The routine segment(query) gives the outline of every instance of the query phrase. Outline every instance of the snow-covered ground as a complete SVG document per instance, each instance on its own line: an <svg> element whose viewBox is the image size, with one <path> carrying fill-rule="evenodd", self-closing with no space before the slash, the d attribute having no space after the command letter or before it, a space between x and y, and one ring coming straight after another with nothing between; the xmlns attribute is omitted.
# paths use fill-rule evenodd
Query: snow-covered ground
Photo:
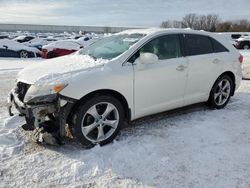
<svg viewBox="0 0 250 188"><path fill-rule="evenodd" d="M20 127L23 123L23 118L16 116L9 118L5 107L7 94L12 87L18 70L33 63L38 63L43 60L0 59L0 187L119 187L174 187L211 188L215 187L232 188L245 188L250 187L250 81L243 81L240 88L225 109L219 110L210 110L202 104L142 119L135 122L129 127L125 128L115 142L103 147L98 146L88 150L83 149L80 145L69 139L65 146L57 147L36 144L31 141L31 134L22 130Z"/></svg>

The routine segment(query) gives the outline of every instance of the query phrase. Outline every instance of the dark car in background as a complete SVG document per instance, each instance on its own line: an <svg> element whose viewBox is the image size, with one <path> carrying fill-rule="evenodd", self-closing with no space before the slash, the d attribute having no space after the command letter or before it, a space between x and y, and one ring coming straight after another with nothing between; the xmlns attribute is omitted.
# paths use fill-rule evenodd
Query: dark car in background
<svg viewBox="0 0 250 188"><path fill-rule="evenodd" d="M29 47L25 45L12 40L6 39L0 39L0 57L9 57L24 58L41 57L41 51L36 48L32 47Z"/></svg>
<svg viewBox="0 0 250 188"><path fill-rule="evenodd" d="M0 39L9 39L9 36L4 35L0 35Z"/></svg>
<svg viewBox="0 0 250 188"><path fill-rule="evenodd" d="M19 36L13 39L13 40L18 42L21 43L27 42L35 38L36 37L30 36Z"/></svg>

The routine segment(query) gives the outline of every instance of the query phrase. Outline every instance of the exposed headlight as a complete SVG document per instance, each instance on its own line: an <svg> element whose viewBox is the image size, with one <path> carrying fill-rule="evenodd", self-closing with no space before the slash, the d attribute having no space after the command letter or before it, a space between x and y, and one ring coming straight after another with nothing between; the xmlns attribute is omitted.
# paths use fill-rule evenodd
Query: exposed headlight
<svg viewBox="0 0 250 188"><path fill-rule="evenodd" d="M58 98L58 95L56 94L49 94L51 95L38 96L33 98L28 101L27 100L27 104L31 105L34 104L47 103L51 103L55 102Z"/></svg>
<svg viewBox="0 0 250 188"><path fill-rule="evenodd" d="M56 94L63 90L69 84L56 84L54 85L31 85L26 94L24 100L25 103L29 101L34 98L38 97L45 96L53 94Z"/></svg>

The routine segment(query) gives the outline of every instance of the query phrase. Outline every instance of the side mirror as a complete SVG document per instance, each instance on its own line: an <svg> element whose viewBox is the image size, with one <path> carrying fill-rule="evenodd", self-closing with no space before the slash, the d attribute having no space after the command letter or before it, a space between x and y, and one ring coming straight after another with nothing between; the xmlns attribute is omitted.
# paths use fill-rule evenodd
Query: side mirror
<svg viewBox="0 0 250 188"><path fill-rule="evenodd" d="M158 56L152 53L141 53L139 58L140 58L142 64L152 64L156 63L159 59Z"/></svg>
<svg viewBox="0 0 250 188"><path fill-rule="evenodd" d="M2 46L6 49L8 49L8 46L4 45Z"/></svg>

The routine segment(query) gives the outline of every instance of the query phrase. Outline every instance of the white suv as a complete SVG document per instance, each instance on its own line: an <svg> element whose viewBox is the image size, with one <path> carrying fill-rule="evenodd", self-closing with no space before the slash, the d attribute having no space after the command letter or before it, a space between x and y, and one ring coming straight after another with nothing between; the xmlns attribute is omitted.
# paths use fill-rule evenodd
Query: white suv
<svg viewBox="0 0 250 188"><path fill-rule="evenodd" d="M196 103L205 102L213 108L219 109L224 107L239 86L242 76L241 69L242 57L232 45L215 34L199 31L176 29L146 29L142 30L129 30L106 37L79 51L75 54L38 63L23 70L18 74L16 86L10 93L10 102L14 103L19 112L26 117L27 124L23 128L34 130L34 139L39 142L45 141L51 144L59 140L62 144L65 134L65 125L68 124L73 136L85 146L102 145L111 141L116 137L124 123L145 116ZM11 105L9 109L11 115Z"/></svg>

